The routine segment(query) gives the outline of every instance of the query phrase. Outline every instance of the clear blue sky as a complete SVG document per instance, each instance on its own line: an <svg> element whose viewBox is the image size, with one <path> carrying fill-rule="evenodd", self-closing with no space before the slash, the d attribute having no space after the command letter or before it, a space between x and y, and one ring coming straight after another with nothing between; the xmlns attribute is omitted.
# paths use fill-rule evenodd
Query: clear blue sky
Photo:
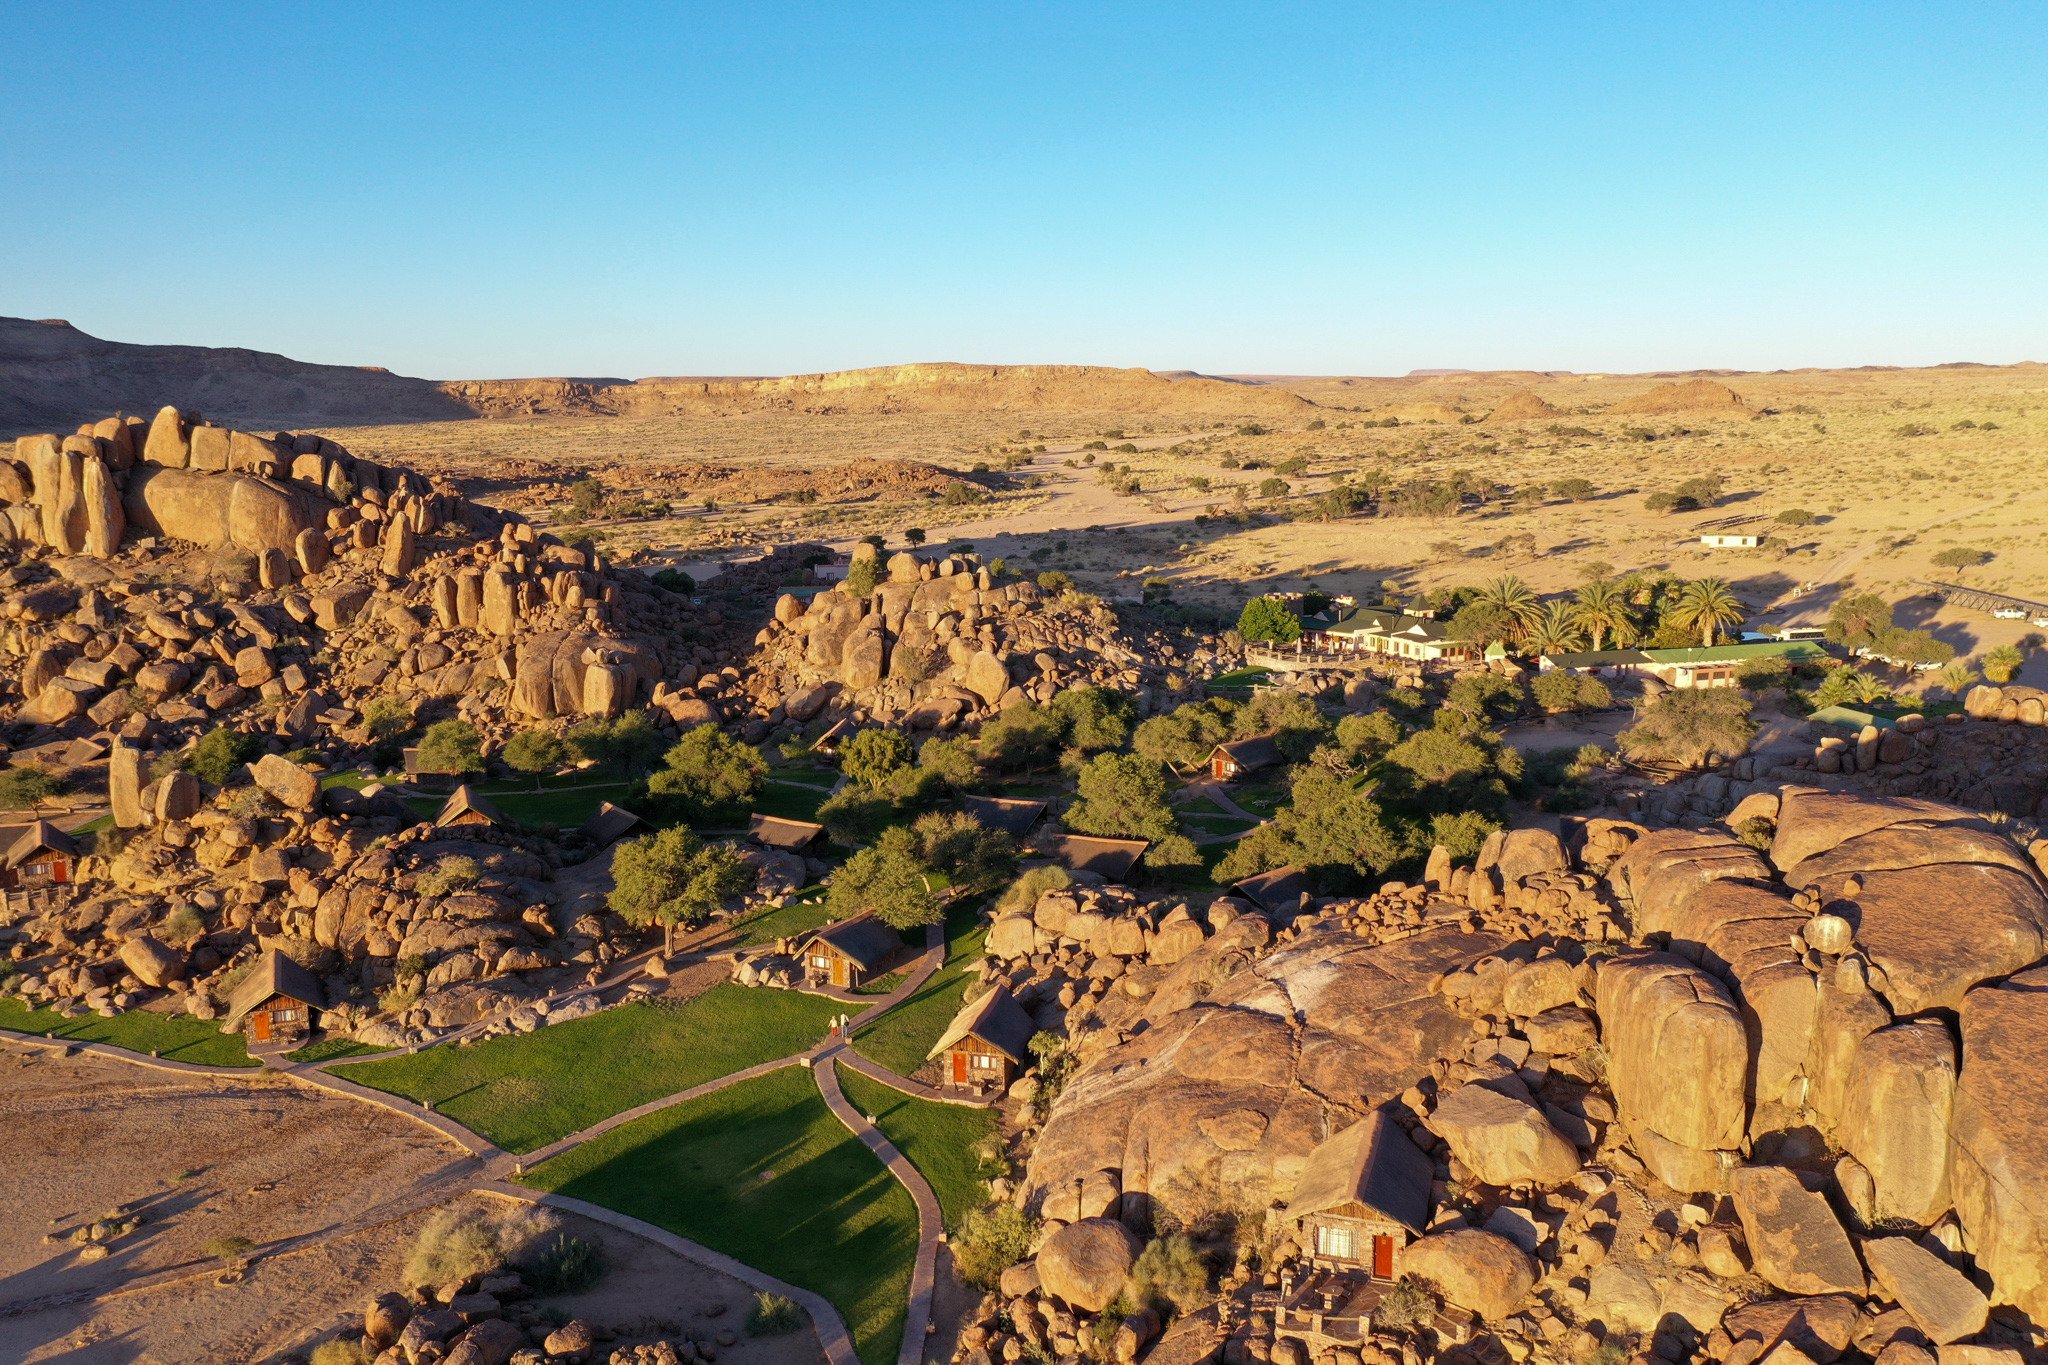
<svg viewBox="0 0 2048 1365"><path fill-rule="evenodd" d="M779 373L920 360L1087 362L1232 372L1391 373L1431 366L1603 369L2048 359L2048 8L2035 3L1503 4L527 4L10 4L0 58L0 314L64 317L113 340L242 345L435 377Z"/></svg>

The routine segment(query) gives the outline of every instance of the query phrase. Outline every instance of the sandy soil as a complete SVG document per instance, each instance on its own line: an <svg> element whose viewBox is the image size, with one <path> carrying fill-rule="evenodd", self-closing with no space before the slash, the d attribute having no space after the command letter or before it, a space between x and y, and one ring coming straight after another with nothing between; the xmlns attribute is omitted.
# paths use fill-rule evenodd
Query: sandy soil
<svg viewBox="0 0 2048 1365"><path fill-rule="evenodd" d="M10 1047L0 1054L0 1110L16 1134L0 1235L0 1360L96 1365L136 1362L270 1362L354 1324L374 1293L400 1286L400 1271L414 1234L433 1206L408 1208L407 1192L426 1188L462 1200L474 1171L460 1152L399 1115L276 1080L213 1082L90 1058L57 1059ZM764 1365L808 1365L818 1354L810 1333L755 1342L743 1334L749 1289L624 1232L563 1214L563 1231L600 1245L608 1270L592 1290L539 1303L636 1341L685 1331L712 1341L726 1328L739 1339L721 1358ZM241 1280L226 1285L202 1248L213 1237L236 1234L261 1244L330 1228L338 1235L253 1262ZM70 1242L44 1240L118 1207L141 1210L145 1222L103 1261L81 1264ZM123 1281L193 1263L198 1273L155 1288L123 1290ZM34 1311L8 1311L30 1300L82 1291L98 1298ZM382 1221L377 1209L388 1202L400 1216Z"/></svg>

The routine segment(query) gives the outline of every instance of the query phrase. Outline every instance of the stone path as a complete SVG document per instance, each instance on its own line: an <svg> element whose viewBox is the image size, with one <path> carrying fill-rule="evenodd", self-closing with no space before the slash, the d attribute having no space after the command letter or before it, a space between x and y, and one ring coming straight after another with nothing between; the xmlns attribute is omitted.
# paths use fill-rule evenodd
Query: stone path
<svg viewBox="0 0 2048 1365"><path fill-rule="evenodd" d="M897 1365L920 1365L931 1326L938 1246L943 1233L943 1217L940 1205L928 1182L876 1127L845 1098L837 1076L836 1061L846 1051L843 1043L821 1053L812 1071L827 1107L885 1166L911 1195L918 1215L918 1246L913 1267L906 1318Z"/></svg>
<svg viewBox="0 0 2048 1365"><path fill-rule="evenodd" d="M908 999L943 965L948 947L943 925L927 926L926 947L901 983L852 1019L844 1036L832 1035L804 1052L772 1059L621 1112L518 1157L465 1126L407 1098L347 1081L326 1068L416 1052L412 1048L305 1063L287 1063L279 1053L266 1056L259 1067L218 1067L150 1057L108 1044L75 1042L0 1029L1 1038L66 1054L83 1053L194 1076L246 1079L269 1074L402 1114L431 1129L464 1150L466 1159L446 1177L418 1187L353 1221L259 1248L252 1254L268 1258L300 1250L407 1215L471 1189L570 1210L633 1233L755 1287L787 1295L810 1313L830 1365L859 1365L843 1320L829 1301L649 1223L591 1204L510 1184L506 1179L626 1124L794 1064L809 1065L827 1106L909 1191L918 1210L919 1238L898 1365L919 1365L931 1325L938 1245L943 1236L943 1214L929 1185L911 1163L843 1095L834 1065L841 1060L863 1075L918 1099L981 1107L990 1102L952 1095L896 1074L850 1049L852 1033ZM86 1290L59 1300L0 1305L1 1316L140 1291L194 1276L218 1274L216 1263L170 1268L99 1292ZM562 1000L619 985L643 968L654 949L614 964L627 968L600 982L567 990L550 999ZM483 1027L481 1023L436 1039L435 1044L453 1041Z"/></svg>

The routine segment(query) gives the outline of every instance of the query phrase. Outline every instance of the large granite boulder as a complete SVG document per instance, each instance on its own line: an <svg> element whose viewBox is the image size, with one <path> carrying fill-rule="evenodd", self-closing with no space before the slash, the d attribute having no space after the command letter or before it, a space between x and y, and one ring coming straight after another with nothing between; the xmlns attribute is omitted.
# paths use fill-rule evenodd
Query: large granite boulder
<svg viewBox="0 0 2048 1365"><path fill-rule="evenodd" d="M1427 1126L1449 1143L1453 1154L1484 1184L1504 1187L1530 1185L1549 1187L1573 1178L1581 1168L1578 1151L1529 1100L1474 1083L1449 1092L1430 1115Z"/></svg>
<svg viewBox="0 0 2048 1365"><path fill-rule="evenodd" d="M1863 1255L1883 1296L1899 1304L1932 1342L1945 1345L1979 1333L1988 1321L1989 1303L1985 1295L1963 1273L1909 1237L1881 1237L1864 1242Z"/></svg>
<svg viewBox="0 0 2048 1365"><path fill-rule="evenodd" d="M1793 1294L1865 1293L1867 1281L1856 1251L1824 1196L1806 1188L1795 1173L1779 1166L1745 1166L1734 1172L1730 1182L1732 1199L1743 1226L1754 1271L1777 1289Z"/></svg>
<svg viewBox="0 0 2048 1365"><path fill-rule="evenodd" d="M1085 1218L1054 1231L1042 1244L1035 1262L1042 1288L1068 1306L1092 1313L1102 1311L1121 1294L1140 1248L1137 1239L1119 1222L1106 1218Z"/></svg>
<svg viewBox="0 0 2048 1365"><path fill-rule="evenodd" d="M1440 975L1500 949L1501 938L1444 926L1398 942L1373 947L1336 923L1321 924L1259 961L1249 951L1269 930L1258 916L1244 916L1216 933L1170 968L1137 1015L1116 1020L1127 1040L1091 1056L1065 1084L1033 1151L1026 1175L1026 1195L1034 1208L1103 1170L1121 1172L1123 1199L1196 1215L1227 1191L1235 1201L1285 1200L1310 1152L1323 1138L1419 1081L1437 1058L1455 1054L1470 1037L1470 1024L1433 987Z"/></svg>
<svg viewBox="0 0 2048 1365"><path fill-rule="evenodd" d="M1409 1245L1402 1254L1402 1272L1434 1283L1448 1301L1473 1313L1488 1322L1499 1323L1517 1310L1534 1285L1538 1268L1532 1258L1518 1246L1494 1233L1468 1228L1430 1234Z"/></svg>
<svg viewBox="0 0 2048 1365"><path fill-rule="evenodd" d="M1872 1222L1902 1221L1925 1227L1937 1221L1951 1206L1948 1172L1951 1120L1958 1078L1955 1043L1947 1027L1936 1019L1923 1019L1880 1028L1865 1035L1854 1051L1838 1137L1843 1147L1870 1173L1874 1187Z"/></svg>
<svg viewBox="0 0 2048 1365"><path fill-rule="evenodd" d="M2048 965L2019 974L2000 985L1973 990L1965 997L1960 1015L1962 1058L1950 1127L1952 1142L1949 1175L1956 1210L1978 1264L1994 1280L1996 1301L2016 1306L2038 1321L2048 1320L2048 1208L2041 1196L2048 1187L2048 1048Z"/></svg>
<svg viewBox="0 0 2048 1365"><path fill-rule="evenodd" d="M291 551L300 532L323 525L329 503L296 484L286 484L249 474L216 473L142 465L130 473L123 506L127 522L145 533L170 537L213 548L231 548L254 552L272 548Z"/></svg>
<svg viewBox="0 0 2048 1365"><path fill-rule="evenodd" d="M1633 952L1603 961L1596 979L1597 1011L1618 1113L1643 1160L1658 1177L1676 1190L1695 1191L1721 1189L1743 1140L1747 1124L1749 1046L1743 1020L1727 990L1712 975L1666 953Z"/></svg>

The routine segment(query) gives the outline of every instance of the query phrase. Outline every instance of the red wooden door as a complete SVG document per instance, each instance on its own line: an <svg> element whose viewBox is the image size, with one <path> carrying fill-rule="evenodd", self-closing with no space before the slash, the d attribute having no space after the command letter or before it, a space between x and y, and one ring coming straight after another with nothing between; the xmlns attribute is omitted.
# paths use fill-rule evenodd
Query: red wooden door
<svg viewBox="0 0 2048 1365"><path fill-rule="evenodd" d="M1372 1273L1375 1278L1384 1279L1391 1279L1393 1275L1393 1262L1394 1246L1392 1236L1377 1235L1373 1238L1372 1261Z"/></svg>
<svg viewBox="0 0 2048 1365"><path fill-rule="evenodd" d="M952 1052L952 1078L955 1084L965 1084L967 1080L967 1058L965 1053L957 1049Z"/></svg>
<svg viewBox="0 0 2048 1365"><path fill-rule="evenodd" d="M253 1026L252 1033L254 1041L261 1042L268 1042L271 1038L271 1018L268 1010L259 1010L252 1015Z"/></svg>

